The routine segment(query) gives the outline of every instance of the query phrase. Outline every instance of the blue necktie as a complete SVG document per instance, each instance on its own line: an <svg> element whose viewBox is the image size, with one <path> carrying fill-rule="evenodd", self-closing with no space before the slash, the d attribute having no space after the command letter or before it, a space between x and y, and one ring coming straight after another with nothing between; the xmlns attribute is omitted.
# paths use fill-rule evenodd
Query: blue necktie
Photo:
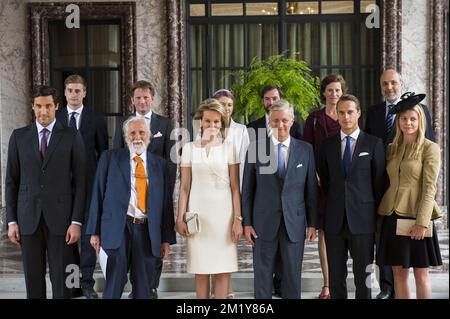
<svg viewBox="0 0 450 319"><path fill-rule="evenodd" d="M393 114L390 113L390 112L395 105L394 104L390 104L389 106L388 104L388 112L385 121L386 135L389 136L393 128L394 118Z"/></svg>
<svg viewBox="0 0 450 319"><path fill-rule="evenodd" d="M347 175L350 167L351 161L351 136L347 135L346 138L346 143L342 161L343 161L343 166L345 174Z"/></svg>
<svg viewBox="0 0 450 319"><path fill-rule="evenodd" d="M76 112L72 112L70 118L69 122L69 126L75 129L76 131L77 129L77 128L75 116Z"/></svg>
<svg viewBox="0 0 450 319"><path fill-rule="evenodd" d="M284 144L280 143L278 145L278 173L281 178L284 179L286 170L285 165L285 159L283 155L282 149L283 145Z"/></svg>

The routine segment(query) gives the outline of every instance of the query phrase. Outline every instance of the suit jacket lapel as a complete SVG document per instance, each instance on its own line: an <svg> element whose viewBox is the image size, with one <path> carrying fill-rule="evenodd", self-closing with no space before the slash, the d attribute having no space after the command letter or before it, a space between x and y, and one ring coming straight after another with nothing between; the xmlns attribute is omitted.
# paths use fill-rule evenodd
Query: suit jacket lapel
<svg viewBox="0 0 450 319"><path fill-rule="evenodd" d="M362 131L360 131L359 135L356 141L356 143L352 156L352 158L349 169L349 175L350 173L355 165L354 165L358 158L361 151L361 148L364 143L364 132Z"/></svg>
<svg viewBox="0 0 450 319"><path fill-rule="evenodd" d="M380 123L380 128L379 126L380 134L380 135L385 142L387 139L387 134L385 126L386 118L386 106L385 102L384 102L379 105L379 106L377 114L377 119L373 122L378 123ZM394 127L395 129L395 124Z"/></svg>
<svg viewBox="0 0 450 319"><path fill-rule="evenodd" d="M343 165L341 144L342 142L340 133L338 133L335 137L335 141L333 144L333 150L330 151L333 153L331 153L334 158L334 161L344 179L345 179L345 173Z"/></svg>
<svg viewBox="0 0 450 319"><path fill-rule="evenodd" d="M65 107L56 112L56 119L62 124L65 126L68 126L68 112L67 107Z"/></svg>
<svg viewBox="0 0 450 319"><path fill-rule="evenodd" d="M46 152L45 155L43 163L43 167L45 167L56 148L59 142L63 135L64 126L59 122L57 120L54 126L51 134L49 144Z"/></svg>
<svg viewBox="0 0 450 319"><path fill-rule="evenodd" d="M39 148L39 136L35 122L32 122L34 123L30 125L30 130L28 131L28 135L26 140L31 141L32 141L32 152L34 157L41 163L42 163L42 160Z"/></svg>
<svg viewBox="0 0 450 319"><path fill-rule="evenodd" d="M79 130L83 133L85 133L92 124L92 116L90 116L91 110L85 107L83 107L83 112L82 110L81 116Z"/></svg>
<svg viewBox="0 0 450 319"><path fill-rule="evenodd" d="M291 140L289 148L289 153L286 171L285 179L289 178L290 175L290 171L296 169L295 164L299 162L299 157L300 159L301 155L298 151L298 143L295 139L291 137Z"/></svg>
<svg viewBox="0 0 450 319"><path fill-rule="evenodd" d="M159 122L156 117L156 115L152 112L150 124L150 128L152 137L151 136L149 147L150 152L155 152L154 145L155 144L151 142L153 141L153 136L157 134L159 131Z"/></svg>
<svg viewBox="0 0 450 319"><path fill-rule="evenodd" d="M130 181L131 175L130 158L130 154L128 148L123 148L119 154L117 158L118 162L118 165L123 176L128 190L131 190L131 179Z"/></svg>

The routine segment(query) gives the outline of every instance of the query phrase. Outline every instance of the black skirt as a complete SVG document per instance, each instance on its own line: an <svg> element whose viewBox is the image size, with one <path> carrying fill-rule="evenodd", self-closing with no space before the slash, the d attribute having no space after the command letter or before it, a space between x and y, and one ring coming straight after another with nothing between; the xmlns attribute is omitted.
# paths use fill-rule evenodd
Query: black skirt
<svg viewBox="0 0 450 319"><path fill-rule="evenodd" d="M381 229L380 240L377 257L377 262L379 265L394 266L402 266L405 268L415 267L413 268L426 268L430 266L438 266L442 265L442 260L440 252L437 234L433 222L433 232L432 237L426 237L422 240L414 240L407 236L400 236L396 235L397 219L402 219L406 217L399 216L394 212L392 215L384 217Z"/></svg>

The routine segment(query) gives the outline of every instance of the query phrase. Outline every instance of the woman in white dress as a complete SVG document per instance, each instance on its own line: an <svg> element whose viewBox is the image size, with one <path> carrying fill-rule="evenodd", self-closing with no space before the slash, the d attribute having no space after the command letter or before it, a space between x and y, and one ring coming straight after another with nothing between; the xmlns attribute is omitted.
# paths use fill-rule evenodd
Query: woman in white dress
<svg viewBox="0 0 450 319"><path fill-rule="evenodd" d="M211 275L214 283L214 293L216 298L223 299L227 297L227 291L232 272L238 271L236 244L243 232L240 204L239 177L239 162L232 144L224 141L225 131L227 124L227 116L224 107L215 99L207 99L201 103L194 118L200 120L201 130L201 138L184 146L182 150L181 165L181 182L178 211L176 223L177 231L183 236L187 237L187 272L195 274L197 299L209 299L209 284ZM184 216L187 211L197 213L200 221L201 232L191 235L188 231Z"/></svg>

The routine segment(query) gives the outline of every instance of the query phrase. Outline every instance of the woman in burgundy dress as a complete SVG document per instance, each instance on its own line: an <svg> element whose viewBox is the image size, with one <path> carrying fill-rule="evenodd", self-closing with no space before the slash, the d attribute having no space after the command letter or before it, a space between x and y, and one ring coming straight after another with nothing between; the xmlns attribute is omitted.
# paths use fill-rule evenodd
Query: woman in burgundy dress
<svg viewBox="0 0 450 319"><path fill-rule="evenodd" d="M347 90L346 82L341 75L329 74L321 81L320 90L320 98L325 107L311 113L306 120L304 128L303 140L312 144L314 150L316 165L318 168L321 141L326 138L339 132L340 128L337 118L336 106L339 99ZM328 266L324 234L325 197L323 192L320 187L320 180L317 176L319 186L318 193L318 206L319 220L318 224L319 232L318 248L320 261L323 277L323 287L318 299L330 299L328 283Z"/></svg>

